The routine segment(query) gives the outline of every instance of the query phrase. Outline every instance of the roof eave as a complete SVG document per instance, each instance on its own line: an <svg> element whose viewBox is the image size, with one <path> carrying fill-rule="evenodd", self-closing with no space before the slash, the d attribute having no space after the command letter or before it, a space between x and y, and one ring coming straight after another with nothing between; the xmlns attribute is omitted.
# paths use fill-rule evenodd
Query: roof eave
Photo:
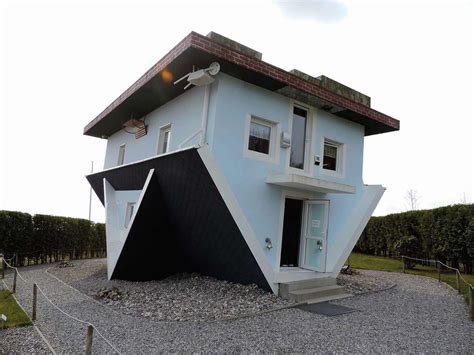
<svg viewBox="0 0 474 355"><path fill-rule="evenodd" d="M316 98L321 101L337 107L338 111L333 114L361 124L365 126L367 135L376 134L399 130L401 122L389 116L339 95L322 87L318 86L291 73L265 62L227 48L198 33L191 32L121 95L84 128L84 134L99 137L107 136L110 134L101 134L100 130L95 129L102 122L134 95L137 96L140 89L144 90L147 85L169 66L179 59L187 62L183 58L186 51L192 49L215 59L221 60L227 63L227 67L233 66L239 69L242 73L249 72L259 77L257 85L267 86L267 84L262 85L263 79L269 83L270 89L276 91L275 83L281 88L290 87ZM129 118L125 116L124 120Z"/></svg>

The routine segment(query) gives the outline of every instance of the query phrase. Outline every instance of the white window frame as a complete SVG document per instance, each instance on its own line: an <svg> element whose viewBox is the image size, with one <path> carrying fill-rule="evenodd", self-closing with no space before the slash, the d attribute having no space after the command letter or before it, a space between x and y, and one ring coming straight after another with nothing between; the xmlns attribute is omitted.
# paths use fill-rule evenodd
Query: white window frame
<svg viewBox="0 0 474 355"><path fill-rule="evenodd" d="M295 100L290 100L289 111L289 133L292 137L293 118L293 114L294 107L297 107L306 111L307 111L307 121L305 143L304 169L295 168L290 166L291 146L287 149L286 170L287 173L303 175L304 176L312 176L313 172L313 165L310 158L314 156L313 141L313 129L315 125L314 122L316 118L316 114L314 109Z"/></svg>
<svg viewBox="0 0 474 355"><path fill-rule="evenodd" d="M135 212L135 208L136 204L135 202L128 202L127 204L125 216L124 227L126 228L128 227L131 220L134 212Z"/></svg>
<svg viewBox="0 0 474 355"><path fill-rule="evenodd" d="M170 146L171 138L172 132L171 134L172 125L173 124L169 123L165 125L160 127L159 132L158 142L157 149L157 153L158 155L168 153L170 150ZM164 141L165 133L169 132L168 136L167 147L166 151L164 153L163 150Z"/></svg>
<svg viewBox="0 0 474 355"><path fill-rule="evenodd" d="M117 163L118 166L123 165L125 160L126 144L121 144L119 147L119 152L118 156Z"/></svg>
<svg viewBox="0 0 474 355"><path fill-rule="evenodd" d="M321 173L325 175L337 177L341 177L341 178L345 176L345 155L346 157L345 150L345 144L329 138L323 137L321 141L321 158L320 163L321 169ZM333 146L337 148L336 161L336 170L324 169L324 146L327 144Z"/></svg>
<svg viewBox="0 0 474 355"><path fill-rule="evenodd" d="M268 162L276 164L280 163L279 162L279 146L280 124L277 122L273 121L253 115L248 114L246 118L245 132L244 141L244 157ZM250 127L252 122L269 127L271 129L270 134L270 139L269 150L268 154L254 151L249 149L248 147L250 135Z"/></svg>

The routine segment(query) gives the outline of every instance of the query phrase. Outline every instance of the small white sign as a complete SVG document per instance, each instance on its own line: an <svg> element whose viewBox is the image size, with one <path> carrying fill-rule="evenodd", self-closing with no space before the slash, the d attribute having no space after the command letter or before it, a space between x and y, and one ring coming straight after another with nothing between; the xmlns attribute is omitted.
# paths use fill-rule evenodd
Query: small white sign
<svg viewBox="0 0 474 355"><path fill-rule="evenodd" d="M2 321L6 322L7 321L7 317L3 314L1 314L0 317Z"/></svg>
<svg viewBox="0 0 474 355"><path fill-rule="evenodd" d="M320 226L320 220L313 219L311 222L311 226L314 228L319 228Z"/></svg>

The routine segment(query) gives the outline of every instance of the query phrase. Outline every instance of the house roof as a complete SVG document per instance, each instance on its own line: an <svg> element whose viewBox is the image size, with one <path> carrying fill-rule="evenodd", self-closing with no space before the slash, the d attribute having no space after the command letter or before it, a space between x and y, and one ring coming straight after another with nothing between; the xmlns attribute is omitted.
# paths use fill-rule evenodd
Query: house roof
<svg viewBox="0 0 474 355"><path fill-rule="evenodd" d="M209 38L192 31L169 52L95 118L84 129L84 135L106 138L121 129L124 123L133 118L140 118L183 93L184 81L177 85L172 84L175 80L190 72L194 68L207 68L211 62L218 61L221 67L221 71L239 79L328 111L335 115L363 125L365 129L365 136L399 130L399 121L387 115L370 108L370 98L325 77L314 78L296 70L289 72L261 60L261 54L249 48L211 32Z"/></svg>

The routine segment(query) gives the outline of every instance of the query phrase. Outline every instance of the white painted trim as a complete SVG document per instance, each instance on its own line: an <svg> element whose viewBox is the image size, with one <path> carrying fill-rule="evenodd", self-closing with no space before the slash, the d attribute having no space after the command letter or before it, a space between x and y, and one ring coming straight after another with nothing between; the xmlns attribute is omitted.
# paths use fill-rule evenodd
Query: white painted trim
<svg viewBox="0 0 474 355"><path fill-rule="evenodd" d="M281 272L282 270L281 265L280 267L281 261L281 256L283 236L284 213L285 209L285 202L286 198L296 199L304 201L305 200L309 200L314 198L313 193L309 192L300 191L292 190L281 190L280 206L279 227L277 239L277 243L275 272Z"/></svg>
<svg viewBox="0 0 474 355"><path fill-rule="evenodd" d="M158 155L165 154L169 152L170 150L170 146L172 131L171 133L172 128L172 124L171 122L166 124L159 127L158 134L157 150L156 151ZM163 153L159 153L162 151L164 140L164 136L166 132L169 132L167 146L167 151Z"/></svg>
<svg viewBox="0 0 474 355"><path fill-rule="evenodd" d="M179 149L166 153L160 154L150 157L139 160L118 166L117 166L102 170L103 171L93 173L93 174L87 175L85 176L90 176L98 173L102 173L108 171L110 171L128 166L129 166L144 162L154 159L158 157L165 156L169 155L188 150L199 148L199 146L197 145L194 145L186 147Z"/></svg>
<svg viewBox="0 0 474 355"><path fill-rule="evenodd" d="M357 207L353 209L353 214L346 220L349 221L341 234L346 235L350 235L350 237L347 241L346 245L335 265L333 269L333 276L336 277L352 251L356 243L368 222L383 195L385 191L384 187L380 185L364 185L364 193Z"/></svg>
<svg viewBox="0 0 474 355"><path fill-rule="evenodd" d="M180 149L186 144L194 138L199 134L201 133L201 129L199 129L187 138L181 142L178 146L178 149Z"/></svg>
<svg viewBox="0 0 474 355"><path fill-rule="evenodd" d="M111 260L110 269L108 263L108 276L109 280L116 266L117 261L121 254L124 246L134 222L136 216L148 187L152 177L154 173L154 169L150 169L145 182L138 199L135 205L136 207L133 212L131 219L128 224L124 231L123 230L124 235L121 241L121 245L120 245L116 254L117 256L116 260ZM106 201L106 236L109 232L109 227L111 233L120 233L120 230L114 226L110 223L110 219L107 218L109 211L107 208L107 199ZM104 189L112 189L115 195L115 190L109 182L104 178ZM116 223L119 225L123 222L116 218ZM118 229L115 232L114 229ZM109 256L108 261L109 263Z"/></svg>
<svg viewBox="0 0 474 355"><path fill-rule="evenodd" d="M124 164L125 158L126 148L126 144L124 143L119 146L119 152L117 160L117 164L118 166L122 166Z"/></svg>
<svg viewBox="0 0 474 355"><path fill-rule="evenodd" d="M275 164L279 164L279 155L280 151L279 146L279 140L281 129L280 123L264 118L251 114L247 114L245 124L244 142L243 149L243 157L268 162ZM249 138L250 134L250 126L252 121L259 124L269 127L271 129L270 138L269 153L267 154L254 151L248 149Z"/></svg>
<svg viewBox="0 0 474 355"><path fill-rule="evenodd" d="M134 202L127 202L125 217L124 226L126 229L129 224L130 223L133 212L134 212L136 203Z"/></svg>
<svg viewBox="0 0 474 355"><path fill-rule="evenodd" d="M316 199L314 200L310 200L304 201L303 212L303 217L302 230L300 242L300 257L299 259L301 268L312 270L318 272L326 273L326 263L328 248L328 240L329 214L330 200ZM309 206L309 204L320 204L325 206L324 219L324 237L319 237L307 236L306 232L307 232ZM324 250L321 263L322 264L321 268L314 267L306 264L306 239L323 239L323 246Z"/></svg>
<svg viewBox="0 0 474 355"><path fill-rule="evenodd" d="M296 168L290 166L291 146L287 150L287 155L285 171L289 173L297 174L305 176L312 176L313 172L313 165L312 159L314 155L314 149L313 145L314 140L313 135L313 129L314 109L308 105L293 99L289 99L289 105L288 130L293 144L292 130L293 128L293 110L295 106L307 111L307 123L305 135L305 148L304 165L304 169L300 169Z"/></svg>
<svg viewBox="0 0 474 355"><path fill-rule="evenodd" d="M325 136L321 138L321 151L320 158L321 156L320 169L320 174L323 175L330 176L338 178L345 178L346 170L346 144ZM331 170L327 169L324 169L324 147L326 140L330 144L337 146L336 169L336 171Z"/></svg>
<svg viewBox="0 0 474 355"><path fill-rule="evenodd" d="M328 193L342 193L353 194L356 190L355 186L343 184L338 183L330 181L302 175L298 174L282 174L278 175L269 175L266 179L266 183L271 184L282 186L289 188L295 188L309 191L313 192Z"/></svg>
<svg viewBox="0 0 474 355"><path fill-rule="evenodd" d="M206 85L205 88L204 97L203 108L202 113L201 128L200 146L203 146L206 142L207 129L209 112L210 94L210 88L212 84L211 82L210 84Z"/></svg>
<svg viewBox="0 0 474 355"><path fill-rule="evenodd" d="M275 279L275 274L264 252L263 247L258 241L237 200L226 180L225 176L221 173L217 163L213 157L212 153L208 147L205 146L198 149L198 152L212 179L238 227L255 259L267 281L275 294L278 294L278 285Z"/></svg>

